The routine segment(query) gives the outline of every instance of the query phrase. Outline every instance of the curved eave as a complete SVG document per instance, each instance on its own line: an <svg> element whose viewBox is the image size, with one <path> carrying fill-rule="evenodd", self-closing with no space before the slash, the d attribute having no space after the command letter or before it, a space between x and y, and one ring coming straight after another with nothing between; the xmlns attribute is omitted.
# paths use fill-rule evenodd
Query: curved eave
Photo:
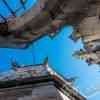
<svg viewBox="0 0 100 100"><path fill-rule="evenodd" d="M58 33L61 27L63 27L65 25L73 25L77 30L77 27L80 23L88 14L90 10L88 7L89 6L91 6L90 0L89 2L84 0L79 0L75 1L71 0L51 0L53 1L47 0L39 0L37 4L31 8L28 12L19 17L15 17L15 19L11 21L8 22L8 31L10 31L12 32L11 35L16 35L13 33L19 32L21 34L25 32L27 32L32 35L31 40L30 39L26 39L27 42L21 44L27 44L24 47L24 48L28 46L30 43L35 41L46 35L52 36L54 34ZM20 48L20 46L15 43L13 43L15 46L10 45L10 44L4 47ZM95 13L88 15L94 16L95 14ZM24 39L23 35L20 39L25 40ZM20 45L21 43L20 40L17 40L17 42L19 42ZM95 5L97 5L96 3ZM15 37L14 39L16 39ZM1 45L0 47L2 47Z"/></svg>

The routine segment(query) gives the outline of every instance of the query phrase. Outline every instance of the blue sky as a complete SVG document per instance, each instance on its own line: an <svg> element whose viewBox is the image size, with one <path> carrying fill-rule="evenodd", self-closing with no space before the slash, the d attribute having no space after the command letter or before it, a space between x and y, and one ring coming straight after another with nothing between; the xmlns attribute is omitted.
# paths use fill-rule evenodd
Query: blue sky
<svg viewBox="0 0 100 100"><path fill-rule="evenodd" d="M80 78L75 82L75 85L81 93L87 96L89 96L88 100L94 100L93 98L97 98L95 100L99 100L100 99L96 96L99 96L100 94L98 91L94 96L94 94L91 96L88 95L90 95L89 93L93 92L96 88L100 88L99 84L100 82L100 75L99 68L97 65L89 66L84 62L86 61L82 61L72 57L72 53L76 50L82 47L82 45L81 41L78 41L78 43L74 43L67 37L72 33L73 29L73 28L69 26L65 26L53 40L50 37L46 36L43 38L37 41L28 48L24 50L25 49L11 49L1 48L0 51L0 71L6 71L10 70L10 63L12 59L17 61L20 64L38 64L43 63L44 60L47 56L49 59L49 64L54 70L62 75L67 78L67 77L71 77L76 76Z"/></svg>
<svg viewBox="0 0 100 100"><path fill-rule="evenodd" d="M39 40L35 43L33 49L34 47L34 53L35 63L42 63L45 57L48 56L49 60L49 64L55 71L59 73L65 77L71 77L76 76L80 78L76 81L75 85L79 90L81 93L88 97L89 96L89 98L87 99L90 100L99 100L100 91L92 94L94 95L88 96L91 94L90 93L95 91L95 89L100 88L99 84L100 82L100 76L99 67L96 65L89 66L84 62L86 61L79 60L75 58L72 57L72 53L76 50L82 48L83 46L81 42L82 41L78 41L78 43L74 43L68 38L71 33L73 32L73 28L70 26L65 26L53 40L51 40L48 36L43 38Z"/></svg>
<svg viewBox="0 0 100 100"><path fill-rule="evenodd" d="M77 43L75 43L67 37L73 32L73 28L70 26L65 26L58 34L57 36L52 39L50 37L46 36L37 41L28 48L24 50L25 49L14 49L0 48L0 72L2 72L10 70L11 65L10 67L11 60L15 60L20 64L36 64L43 63L44 60L47 56L49 59L49 65L57 72L64 76L65 78L68 77L78 76L79 78L75 83L75 87L77 87L77 88L83 95L87 96L88 100L99 100L100 98L100 91L94 93L92 92L98 89L99 91L100 86L100 71L99 73L100 68L96 65L88 66L85 62L85 61L80 60L73 57L72 58L72 53L76 50L82 48L83 46L80 39ZM31 6L34 0L29 0L28 6ZM0 12L2 12L3 7L1 10L1 5L0 8ZM90 95L90 93L93 93L93 95ZM12 1L16 1L14 0L9 0ZM1 2L2 0L0 2L0 4L2 4ZM17 1L19 0L15 0ZM5 13L7 13L6 11Z"/></svg>

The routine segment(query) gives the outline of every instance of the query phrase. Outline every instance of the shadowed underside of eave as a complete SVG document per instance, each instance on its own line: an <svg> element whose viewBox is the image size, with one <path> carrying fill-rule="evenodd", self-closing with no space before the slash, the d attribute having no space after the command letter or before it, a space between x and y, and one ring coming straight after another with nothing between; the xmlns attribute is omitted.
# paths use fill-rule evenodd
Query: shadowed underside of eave
<svg viewBox="0 0 100 100"><path fill-rule="evenodd" d="M65 82L57 76L52 76L49 75L45 76L34 78L35 77L21 80L16 80L18 81L14 80L12 81L0 82L0 98L1 98L0 100L20 100L17 98L23 98L26 100L32 100L33 98L35 99L36 100L40 100L42 98L44 100L63 100L58 91L58 90L62 92L65 96L66 97L70 99L68 100L87 100L77 92L75 91L71 85L67 83L67 81ZM32 99L26 99L24 98L28 98L26 97L32 98ZM22 100L24 99L20 99ZM14 99L11 99L12 98Z"/></svg>
<svg viewBox="0 0 100 100"><path fill-rule="evenodd" d="M83 19L86 17L93 16L97 15L97 9L94 10L95 6L97 8L99 8L98 3L99 5L99 1L95 0L75 0L77 1L69 0L39 0L37 4L38 5L33 6L30 10L21 16L17 17L16 17L11 21L10 21L6 24L6 28L4 28L4 32L2 29L1 34L1 36L0 47L23 48L28 47L29 44L46 35L52 36L55 34L57 34L64 25L72 25L76 27L78 26L78 25L81 21ZM6 40L8 40L6 45ZM2 35L5 34L6 32L6 35ZM92 11L94 12L91 12Z"/></svg>

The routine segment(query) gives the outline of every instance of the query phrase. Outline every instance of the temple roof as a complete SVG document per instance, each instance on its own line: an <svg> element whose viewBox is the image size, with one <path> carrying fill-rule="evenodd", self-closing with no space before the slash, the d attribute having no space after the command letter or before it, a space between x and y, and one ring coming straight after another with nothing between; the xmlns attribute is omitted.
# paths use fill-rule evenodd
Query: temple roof
<svg viewBox="0 0 100 100"><path fill-rule="evenodd" d="M21 91L24 89L22 89L23 87L26 92L27 92L27 88L30 88L31 86L31 91L33 88L33 93L36 98L36 96L39 97L35 94L42 95L43 95L41 91L43 90L40 90L45 88L43 87L53 87L55 88L56 92L54 92L54 89L52 88L50 88L50 91L49 90L43 91L48 94L48 96L49 95L53 95L51 96L55 97L52 93L52 92L56 93L57 93L57 90L58 91L62 93L65 97L69 98L69 100L86 100L83 96L82 97L71 84L72 83L66 80L61 76L55 72L46 64L40 65L42 64L34 66L33 65L33 69L29 72L33 71L33 75L29 77L25 76L25 75L24 73L24 77L20 76L14 79L11 79L12 76L8 76L8 79L3 78L5 79L0 80L0 95L2 92L2 98L6 96L7 97L6 93L7 94L10 94L11 98L14 95L18 95L18 97L20 97L24 95L26 95L19 92L17 91ZM14 73L20 74L16 69L16 72ZM51 94L49 94L47 93L49 92L52 90ZM45 100L47 100L45 94L44 99ZM16 92L12 92L15 94L13 94L10 92L15 91L16 89ZM20 70L24 69L24 66L23 68L19 68ZM58 98L59 97L60 93L59 95L55 98ZM59 99L61 100L63 100L63 99ZM36 90L37 92L34 91ZM5 99L8 100L10 99ZM37 98L36 100L38 100ZM52 100L51 98L50 100ZM54 99L52 99L54 100L56 99ZM27 70L28 72L28 69ZM23 71L22 72L23 74ZM37 72L39 73L36 73ZM8 91L9 90L11 91ZM60 100L58 99L57 99L58 100Z"/></svg>
<svg viewBox="0 0 100 100"><path fill-rule="evenodd" d="M65 25L73 25L77 31L78 24L79 25L84 18L92 16L99 16L98 13L98 9L100 8L98 4L100 3L99 0L77 0L77 2L72 0L68 1L64 0L53 0L52 2L48 0L38 0L36 4L31 7L31 9L30 9L20 16L14 16L12 20L6 21L2 23L0 23L0 43L0 47L17 48L27 48L30 43L35 41L46 35L52 36L56 36L54 35L59 32L61 28ZM3 2L7 0L2 0ZM23 9L24 9L24 4L23 7L22 5ZM19 1L23 2L22 0ZM3 20L3 17L2 18Z"/></svg>

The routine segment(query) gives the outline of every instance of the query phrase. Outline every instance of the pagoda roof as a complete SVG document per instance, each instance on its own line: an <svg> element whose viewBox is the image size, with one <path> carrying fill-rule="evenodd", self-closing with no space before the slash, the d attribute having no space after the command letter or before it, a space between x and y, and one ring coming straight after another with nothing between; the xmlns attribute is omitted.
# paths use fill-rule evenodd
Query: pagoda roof
<svg viewBox="0 0 100 100"><path fill-rule="evenodd" d="M12 80L0 81L0 90L1 94L3 91L3 93L9 90L9 89L12 90L15 88L22 88L23 86L28 87L26 86L30 86L34 88L36 87L34 86L40 87L41 85L41 88L44 83L44 85L47 84L52 83L52 84L56 89L62 93L67 97L70 99L68 100L86 100L86 98L81 95L80 94L71 84L72 83L66 80L61 76L54 71L46 64L46 66L45 64L40 66L44 68L44 66L45 66L45 70L48 72L44 74L46 75L42 75L38 76L38 75L34 77L35 76L31 77L21 78ZM50 100L52 100L51 98Z"/></svg>
<svg viewBox="0 0 100 100"><path fill-rule="evenodd" d="M99 7L98 4L100 4L100 1L98 0L79 0L75 1L71 0L70 1L62 0L55 0L51 2L48 0L38 0L38 4L37 2L32 8L22 15L17 17L17 16L15 17L11 20L6 23L0 23L0 35L1 33L0 40L0 47L15 48L26 48L28 47L30 43L34 42L38 39L42 38L43 36L48 35L52 37L53 35L54 37L56 33L57 34L64 25L72 25L76 28L74 29L77 30L79 25L84 18L93 16L97 16L97 11ZM95 7L96 9L93 8Z"/></svg>

